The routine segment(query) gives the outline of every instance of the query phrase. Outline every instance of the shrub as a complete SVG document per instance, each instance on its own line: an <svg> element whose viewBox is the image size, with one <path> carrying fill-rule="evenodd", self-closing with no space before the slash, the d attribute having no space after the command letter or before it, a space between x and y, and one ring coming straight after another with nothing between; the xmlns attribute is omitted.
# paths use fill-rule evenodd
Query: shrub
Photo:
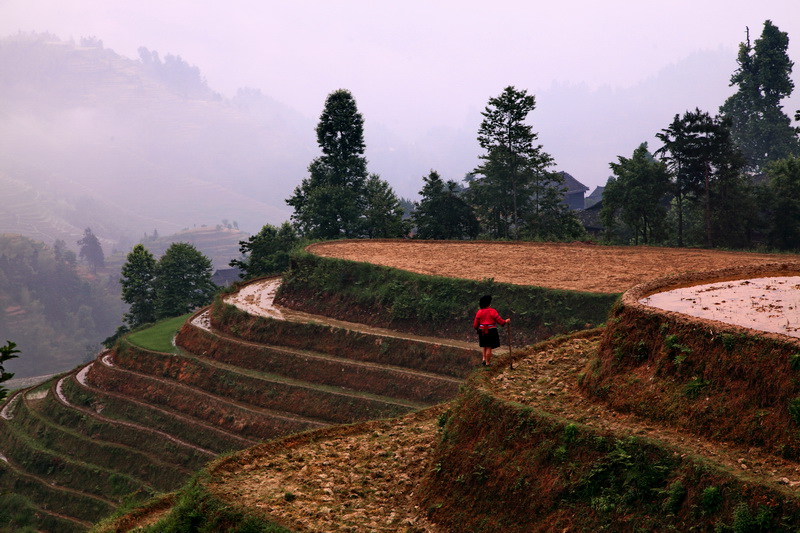
<svg viewBox="0 0 800 533"><path fill-rule="evenodd" d="M719 508L722 501L722 494L720 489L715 486L709 486L702 490L700 501L701 511L702 515L709 515L715 513Z"/></svg>
<svg viewBox="0 0 800 533"><path fill-rule="evenodd" d="M800 396L791 400L788 407L789 413L790 416L795 423L800 426Z"/></svg>
<svg viewBox="0 0 800 533"><path fill-rule="evenodd" d="M664 511L671 514L677 513L686 497L687 491L683 484L679 481L674 481L669 487L666 492L668 497L664 503Z"/></svg>

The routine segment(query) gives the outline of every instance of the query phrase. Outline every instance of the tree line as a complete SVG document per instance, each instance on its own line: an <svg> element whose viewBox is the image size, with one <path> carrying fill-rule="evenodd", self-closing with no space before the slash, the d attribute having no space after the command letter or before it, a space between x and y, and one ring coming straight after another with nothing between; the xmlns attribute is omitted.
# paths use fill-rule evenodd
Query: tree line
<svg viewBox="0 0 800 533"><path fill-rule="evenodd" d="M294 210L290 220L278 227L266 224L258 234L239 244L242 257L230 263L242 269L244 278L279 273L288 265L288 251L300 242L346 238L494 239L552 239L561 240L583 238L586 233L578 220L562 200L564 189L562 175L551 170L553 158L536 143L537 135L526 121L529 113L535 109L535 96L508 86L499 97L490 99L484 111L478 139L484 151L480 165L464 179L463 184L442 178L434 169L424 178L419 203L398 198L390 185L376 174L368 172L363 131L364 120L351 93L343 88L328 95L316 131L321 154L310 163L308 173L286 201Z"/></svg>
<svg viewBox="0 0 800 533"><path fill-rule="evenodd" d="M717 115L698 109L675 115L671 123L655 135L663 146L651 153L646 142L641 144L630 157L621 157L610 165L613 174L603 193L601 216L609 242L740 248L759 246L785 250L800 250L800 131L782 109L781 101L792 94L794 86L791 76L793 63L787 55L789 37L767 19L760 37L752 45L748 36L740 45L737 60L738 67L731 77L731 85L738 89L720 107ZM794 118L800 121L800 110Z"/></svg>
<svg viewBox="0 0 800 533"><path fill-rule="evenodd" d="M787 54L788 36L767 19L761 37L751 44L749 38L739 46L738 67L730 82L737 90L714 115L699 109L675 115L673 121L655 136L663 146L651 154L645 141L628 157L621 156L609 165L613 174L604 190L600 217L606 230L598 237L611 243L747 248L759 243L782 249L800 249L800 131L783 111L780 102L793 92L792 63ZM524 240L576 240L588 238L583 225L562 199L565 191L562 175L552 170L555 162L542 146L527 119L536 106L535 96L511 86L487 102L477 136L482 152L479 165L460 181L443 179L434 169L424 178L418 203L400 199L378 174L368 173L363 132L364 120L351 93L343 88L328 95L316 131L321 154L310 163L307 175L286 201L294 210L290 220L279 227L268 225L239 246L243 257L232 262L248 277L278 273L287 265L289 249L301 241L348 238L493 239Z"/></svg>
<svg viewBox="0 0 800 533"><path fill-rule="evenodd" d="M65 241L59 240L51 246L17 235L0 235L0 310L0 341L13 340L26 356L11 362L12 370L21 377L66 370L95 355L99 347L98 339L102 339L113 333L118 324L118 318L124 309L119 299L119 288L116 282L94 274L78 262L76 254L67 249Z"/></svg>

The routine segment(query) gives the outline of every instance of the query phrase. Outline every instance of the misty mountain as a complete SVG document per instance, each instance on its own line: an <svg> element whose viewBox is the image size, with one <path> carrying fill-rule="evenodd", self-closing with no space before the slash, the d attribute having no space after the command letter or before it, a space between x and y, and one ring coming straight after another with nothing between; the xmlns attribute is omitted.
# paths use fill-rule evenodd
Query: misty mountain
<svg viewBox="0 0 800 533"><path fill-rule="evenodd" d="M299 182L315 152L314 123L254 90L244 90L228 101L208 88L198 70L178 57L159 58L157 53L142 49L138 60L121 57L94 39L75 44L44 34L21 34L0 41L0 197L3 201L0 223L3 233L18 233L49 243L60 237L72 246L85 227L91 227L107 249L116 245L123 251L154 227L164 235L191 226L227 219L236 220L243 231L254 233L266 223L278 224L291 214L284 201Z"/></svg>

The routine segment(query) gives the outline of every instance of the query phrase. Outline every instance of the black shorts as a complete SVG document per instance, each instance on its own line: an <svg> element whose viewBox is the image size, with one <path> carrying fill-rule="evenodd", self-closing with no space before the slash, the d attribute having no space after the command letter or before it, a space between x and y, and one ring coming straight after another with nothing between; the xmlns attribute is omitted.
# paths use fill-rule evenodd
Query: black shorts
<svg viewBox="0 0 800 533"><path fill-rule="evenodd" d="M479 344L480 347L498 348L500 347L500 340L499 335L498 328L495 327L487 329L489 330L485 333L481 333L480 329L478 330Z"/></svg>

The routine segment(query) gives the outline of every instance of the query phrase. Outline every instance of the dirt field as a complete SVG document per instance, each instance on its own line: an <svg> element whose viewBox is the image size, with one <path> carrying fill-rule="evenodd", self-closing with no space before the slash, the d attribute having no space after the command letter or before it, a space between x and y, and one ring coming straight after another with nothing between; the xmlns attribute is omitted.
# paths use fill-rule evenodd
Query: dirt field
<svg viewBox="0 0 800 533"><path fill-rule="evenodd" d="M318 255L381 264L423 274L476 279L493 278L499 282L592 292L619 293L639 283L670 274L692 271L707 271L736 266L771 263L782 263L800 260L800 256L791 254L762 254L674 248L604 246L578 243L532 243L421 241L399 240L386 241L372 240L330 242L313 245L308 250Z"/></svg>

